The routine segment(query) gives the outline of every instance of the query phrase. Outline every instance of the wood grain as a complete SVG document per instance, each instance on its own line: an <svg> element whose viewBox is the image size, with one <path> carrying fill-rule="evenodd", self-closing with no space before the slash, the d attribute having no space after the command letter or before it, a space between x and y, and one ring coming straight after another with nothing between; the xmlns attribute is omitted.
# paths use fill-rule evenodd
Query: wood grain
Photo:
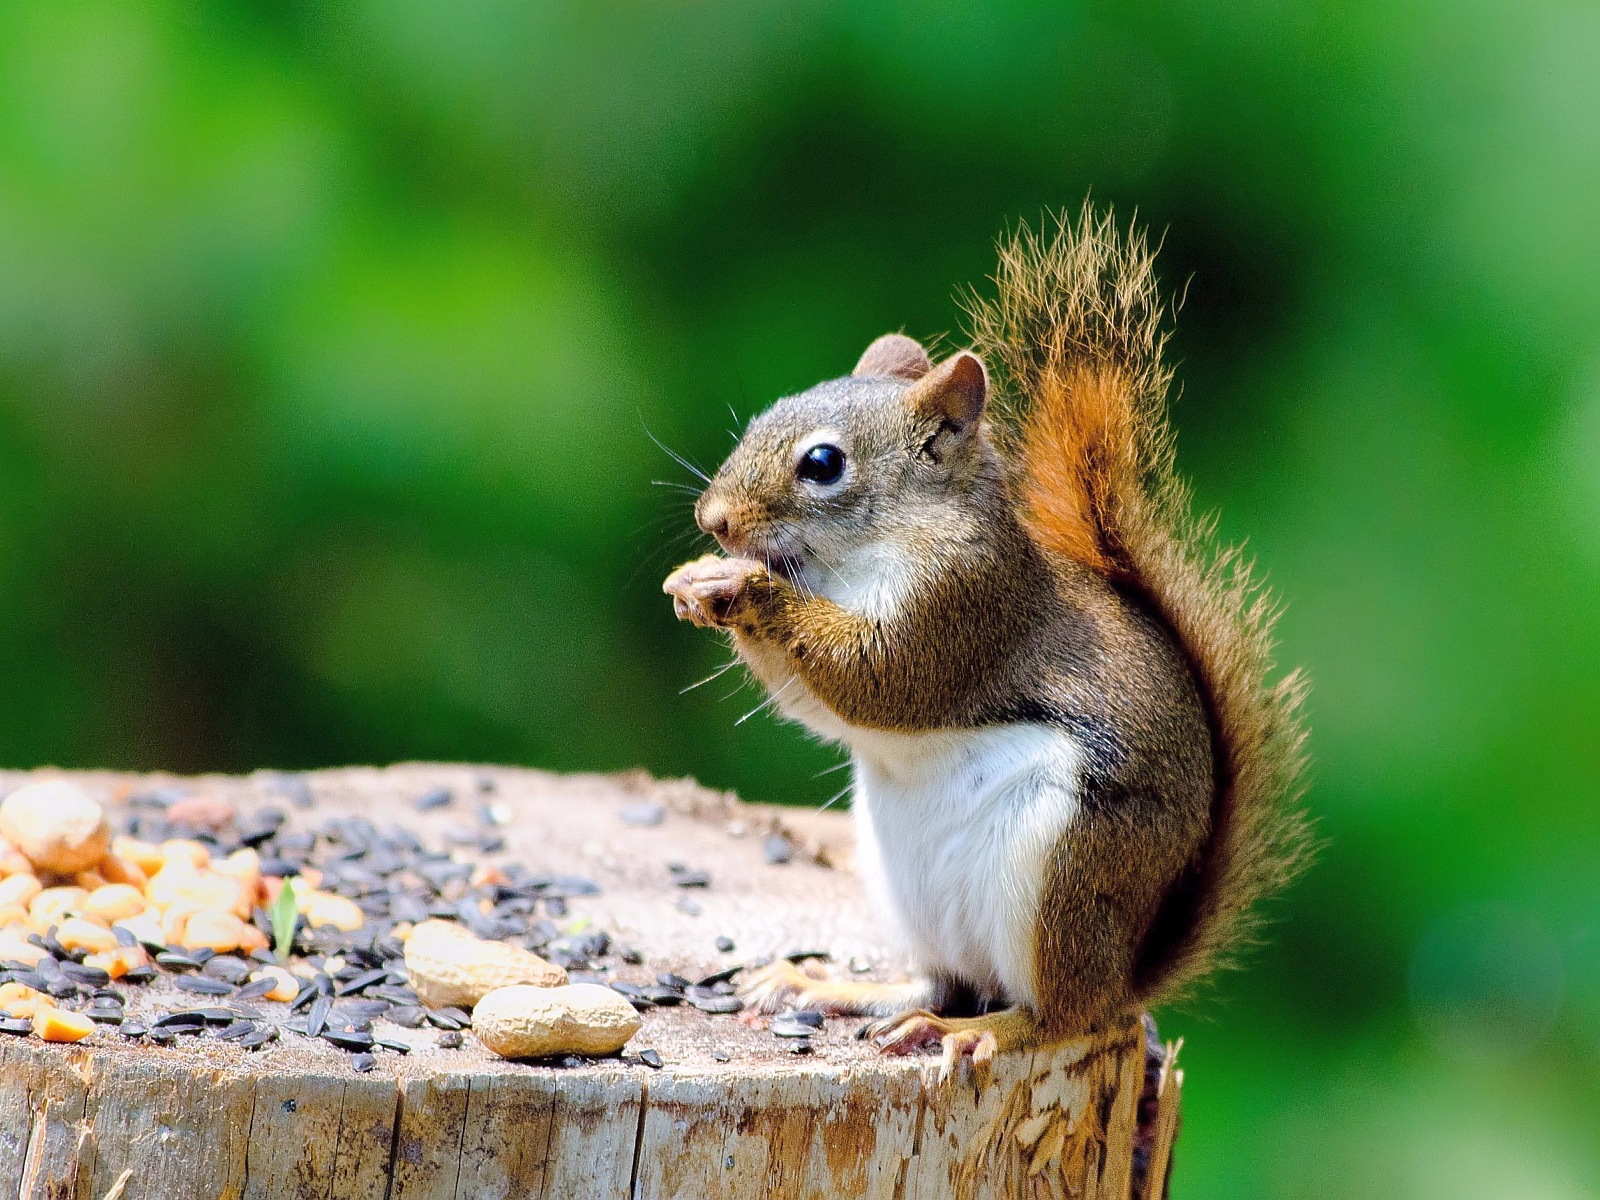
<svg viewBox="0 0 1600 1200"><path fill-rule="evenodd" d="M816 1054L800 1057L757 1028L691 1011L652 1011L624 1058L569 1068L501 1062L472 1044L451 1053L419 1041L410 1057L384 1056L375 1072L360 1076L334 1048L290 1041L251 1055L223 1043L129 1044L106 1030L70 1048L19 1038L0 1039L0 1200L166 1200L195 1197L259 1200L562 1200L781 1200L836 1197L900 1200L1064 1197L1133 1200L1136 1116L1145 1070L1145 1037L1137 1024L1056 1048L1000 1057L985 1087L967 1077L940 1084L933 1059L886 1059L844 1034L819 1037ZM553 845L592 851L581 868L605 889L586 911L648 952L645 975L661 966L704 973L721 966L711 935L730 930L744 952L769 953L818 944L869 958L875 974L892 974L898 960L859 919L865 904L850 872L818 863L848 858L846 825L807 814L792 835L806 861L770 867L758 844L786 816L681 782L657 785L640 777L571 779L494 769L498 795L516 809L506 853L532 864ZM312 775L322 813L384 809L416 827L406 799L439 781L481 780L486 769L418 766ZM1170 1059L1163 1065L1148 1178L1139 1200L1163 1196L1182 1078ZM715 885L699 896L711 920L692 920L673 908L662 862L673 857L711 870ZM615 817L619 806L659 796L672 814L658 829L627 831ZM260 781L210 778L183 783L248 804ZM130 776L80 776L111 797L150 783ZM651 1071L632 1052L655 1046L667 1066ZM26 777L0 774L0 792Z"/></svg>

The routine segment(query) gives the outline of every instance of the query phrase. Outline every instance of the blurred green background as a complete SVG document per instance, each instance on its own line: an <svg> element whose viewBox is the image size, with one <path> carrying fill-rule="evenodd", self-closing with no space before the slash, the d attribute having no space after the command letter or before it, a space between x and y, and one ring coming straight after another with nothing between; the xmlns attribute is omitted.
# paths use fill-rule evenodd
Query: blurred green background
<svg viewBox="0 0 1600 1200"><path fill-rule="evenodd" d="M982 281L1002 226L1092 194L1164 233L1163 278L1188 296L1179 333L1181 464L1287 598L1283 658L1313 672L1314 808L1329 846L1318 869L1281 905L1274 945L1165 1027L1188 1036L1189 1084L1177 1197L1600 1197L1600 12L1579 2L1272 3L895 5L835 0L582 4L382 3L0 5L0 761L194 770L439 758L686 773L759 799L817 803L835 791L834 754L764 717L734 725L758 697L725 681L678 695L722 660L715 640L673 622L658 579L694 549L680 471L644 430L708 468L728 449L731 418L847 368L878 332L957 333L956 285Z"/></svg>

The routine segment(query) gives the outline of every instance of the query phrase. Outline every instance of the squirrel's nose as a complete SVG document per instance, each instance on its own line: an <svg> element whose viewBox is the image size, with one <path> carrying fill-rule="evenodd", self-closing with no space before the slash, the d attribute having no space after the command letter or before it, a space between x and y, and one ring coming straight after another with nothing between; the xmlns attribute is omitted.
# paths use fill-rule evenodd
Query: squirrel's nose
<svg viewBox="0 0 1600 1200"><path fill-rule="evenodd" d="M718 502L702 503L697 513L697 520L701 529L721 542L728 538L731 528L728 505Z"/></svg>

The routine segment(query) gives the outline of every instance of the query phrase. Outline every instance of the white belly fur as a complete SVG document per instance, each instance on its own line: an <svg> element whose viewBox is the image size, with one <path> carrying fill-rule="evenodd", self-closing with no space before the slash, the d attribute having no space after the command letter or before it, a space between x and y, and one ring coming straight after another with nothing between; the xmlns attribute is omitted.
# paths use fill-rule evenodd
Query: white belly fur
<svg viewBox="0 0 1600 1200"><path fill-rule="evenodd" d="M1077 811L1084 750L1066 731L1042 724L1021 723L975 729L903 734L865 729L845 722L787 670L780 654L768 647L740 639L739 647L748 664L774 694L777 708L823 737L846 744L853 752L859 871L881 910L893 919L922 970L949 974L1014 1002L1036 1005L1033 947L1046 857Z"/></svg>
<svg viewBox="0 0 1600 1200"><path fill-rule="evenodd" d="M921 967L950 974L990 993L1032 1006L1037 1002L1032 953L1046 857L1076 811L1082 750L1066 732L1035 723L906 736L870 733L851 739L855 760L858 857L866 882L896 919Z"/></svg>

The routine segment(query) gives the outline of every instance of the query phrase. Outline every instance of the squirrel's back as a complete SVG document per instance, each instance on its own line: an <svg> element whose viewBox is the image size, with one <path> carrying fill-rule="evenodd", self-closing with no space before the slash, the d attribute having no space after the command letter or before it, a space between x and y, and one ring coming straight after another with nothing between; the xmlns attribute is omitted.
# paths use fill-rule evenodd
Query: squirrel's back
<svg viewBox="0 0 1600 1200"><path fill-rule="evenodd" d="M1173 471L1173 441L1164 410L1171 373L1163 362L1164 313L1154 281L1151 252L1141 234L1119 235L1110 213L1096 214L1086 206L1076 223L1063 217L1042 234L1023 228L1002 247L995 298L970 303L975 341L998 378L1001 405L993 430L1015 472L1015 487L1028 533L1046 550L1081 563L1154 614L1173 634L1200 688L1212 736L1215 784L1208 838L1180 904L1170 906L1137 971L1141 1000L1169 998L1229 956L1251 932L1255 902L1291 878L1306 858L1311 837L1296 804L1303 770L1300 675L1270 681L1274 608L1237 548L1217 544L1213 522L1193 517L1188 489Z"/></svg>

